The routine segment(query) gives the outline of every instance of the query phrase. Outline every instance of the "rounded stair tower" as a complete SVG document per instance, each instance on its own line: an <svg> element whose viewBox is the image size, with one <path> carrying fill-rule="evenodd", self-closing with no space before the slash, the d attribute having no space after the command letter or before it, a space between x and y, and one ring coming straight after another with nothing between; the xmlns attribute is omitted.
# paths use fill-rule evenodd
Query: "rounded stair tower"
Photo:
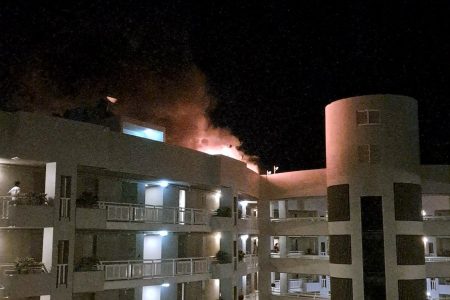
<svg viewBox="0 0 450 300"><path fill-rule="evenodd" d="M384 300L413 300L426 298L425 272L421 192L419 171L419 137L416 100L409 97L394 95L370 95L343 99L333 102L326 107L326 144L327 188L330 248L331 300Z"/></svg>

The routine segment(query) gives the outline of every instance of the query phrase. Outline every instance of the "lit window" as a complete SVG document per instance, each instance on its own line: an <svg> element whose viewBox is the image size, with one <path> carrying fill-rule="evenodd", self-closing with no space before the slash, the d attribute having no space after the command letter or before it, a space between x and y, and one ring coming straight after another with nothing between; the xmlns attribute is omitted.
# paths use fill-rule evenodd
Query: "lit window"
<svg viewBox="0 0 450 300"><path fill-rule="evenodd" d="M380 158L379 149L377 145L371 145L368 144L364 145L359 145L358 148L358 161L362 163L369 163L373 164L379 162Z"/></svg>
<svg viewBox="0 0 450 300"><path fill-rule="evenodd" d="M357 124L360 125L367 125L380 124L380 111L376 110L358 110L356 116Z"/></svg>

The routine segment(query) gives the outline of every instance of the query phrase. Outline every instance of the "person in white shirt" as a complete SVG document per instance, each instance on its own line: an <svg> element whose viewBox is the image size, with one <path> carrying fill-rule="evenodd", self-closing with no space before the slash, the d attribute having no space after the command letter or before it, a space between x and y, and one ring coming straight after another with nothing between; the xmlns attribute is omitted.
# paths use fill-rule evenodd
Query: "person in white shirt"
<svg viewBox="0 0 450 300"><path fill-rule="evenodd" d="M16 206L17 202L20 192L20 182L18 181L16 181L13 187L9 190L8 194L12 195L11 196L11 204Z"/></svg>

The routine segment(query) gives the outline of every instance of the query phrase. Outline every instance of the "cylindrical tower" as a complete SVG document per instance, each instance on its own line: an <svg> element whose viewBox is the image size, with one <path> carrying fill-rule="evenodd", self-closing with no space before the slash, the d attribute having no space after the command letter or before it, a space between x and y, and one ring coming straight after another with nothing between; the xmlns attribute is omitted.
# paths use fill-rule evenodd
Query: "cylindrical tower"
<svg viewBox="0 0 450 300"><path fill-rule="evenodd" d="M333 102L326 107L326 154L328 211L330 239L330 267L332 300L383 300L406 300L425 299L426 295L423 236L420 177L418 172L419 162L419 138L416 101L409 97L393 95L372 95L343 99Z"/></svg>

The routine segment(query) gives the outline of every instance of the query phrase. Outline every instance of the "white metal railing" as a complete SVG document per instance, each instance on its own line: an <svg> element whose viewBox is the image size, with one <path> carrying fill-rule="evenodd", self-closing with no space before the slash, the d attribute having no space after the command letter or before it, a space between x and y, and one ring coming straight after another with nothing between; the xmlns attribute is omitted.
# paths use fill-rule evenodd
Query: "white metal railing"
<svg viewBox="0 0 450 300"><path fill-rule="evenodd" d="M450 220L450 216L423 216L423 221L443 221Z"/></svg>
<svg viewBox="0 0 450 300"><path fill-rule="evenodd" d="M330 295L326 296L322 295L319 293L282 293L272 290L272 295L279 296L281 296L291 298L298 298L305 299L303 298L314 299L329 299L330 297Z"/></svg>
<svg viewBox="0 0 450 300"><path fill-rule="evenodd" d="M9 219L9 207L17 205L22 206L22 205L31 206L43 206L50 205L44 194L36 193L31 193L31 195L17 196L0 196L0 210L1 208L0 215L1 219Z"/></svg>
<svg viewBox="0 0 450 300"><path fill-rule="evenodd" d="M256 291L250 294L244 295L244 300L257 300L259 299L259 295L258 291Z"/></svg>
<svg viewBox="0 0 450 300"><path fill-rule="evenodd" d="M109 281L114 280L126 280L140 278L157 278L172 277L184 275L203 274L210 272L211 257L202 257L200 258L188 258L166 259L133 260L125 261L100 261L98 265L98 269L103 270L105 274L105 280Z"/></svg>
<svg viewBox="0 0 450 300"><path fill-rule="evenodd" d="M431 256L427 256L426 258L425 256L425 261L428 262L432 263L437 262L450 262L450 257L441 257L437 256L435 257Z"/></svg>
<svg viewBox="0 0 450 300"><path fill-rule="evenodd" d="M133 204L110 202L98 202L99 208L107 210L107 221L114 221L135 222L150 223L176 224L197 225L207 225L209 222L210 214L207 210L190 208L157 206L141 204Z"/></svg>
<svg viewBox="0 0 450 300"><path fill-rule="evenodd" d="M282 256L279 252L277 253L271 253L270 256L272 258L295 258L300 259L319 260L329 260L329 255L314 255L304 254L304 251L291 251L284 255Z"/></svg>
<svg viewBox="0 0 450 300"><path fill-rule="evenodd" d="M56 268L57 270L57 286L62 285L67 285L68 268L68 264L57 264Z"/></svg>
<svg viewBox="0 0 450 300"><path fill-rule="evenodd" d="M259 261L258 256L255 254L246 254L248 255L244 255L243 260L244 264L245 262L247 266L247 270L256 270L258 269L258 265Z"/></svg>
<svg viewBox="0 0 450 300"><path fill-rule="evenodd" d="M318 216L320 217L305 217L291 218L293 217L287 218L270 218L270 221L273 222L279 222L298 221L304 221L315 222L328 221L328 217L324 217Z"/></svg>

